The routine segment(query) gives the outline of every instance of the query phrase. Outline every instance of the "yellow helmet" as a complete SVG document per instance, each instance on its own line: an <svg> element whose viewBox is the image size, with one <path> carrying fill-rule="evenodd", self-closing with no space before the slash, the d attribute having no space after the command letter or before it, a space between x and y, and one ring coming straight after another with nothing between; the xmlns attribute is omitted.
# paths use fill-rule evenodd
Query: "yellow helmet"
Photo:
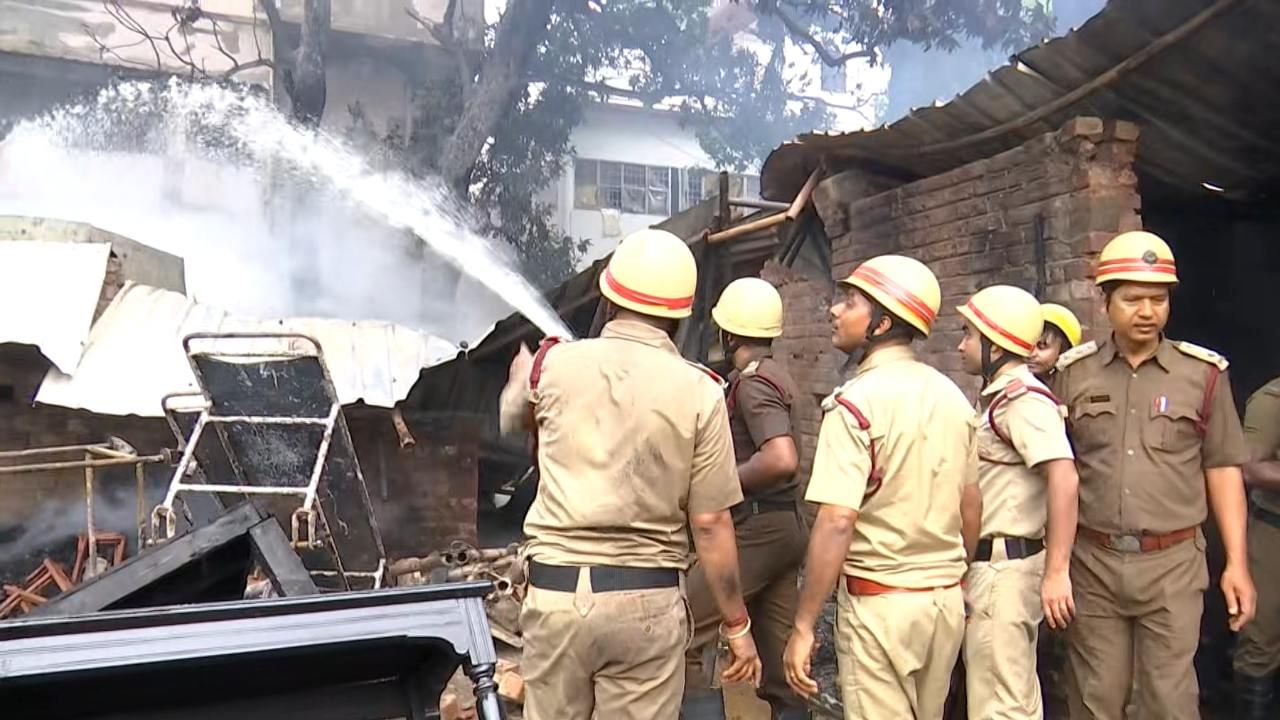
<svg viewBox="0 0 1280 720"><path fill-rule="evenodd" d="M684 241L667 231L656 229L644 229L626 236L614 251L599 280L600 291L609 300L619 306L645 315L667 318L686 318L692 313L697 277L696 261Z"/></svg>
<svg viewBox="0 0 1280 720"><path fill-rule="evenodd" d="M940 306L941 292L936 276L922 263L909 257L897 255L882 255L870 259L861 264L841 284L850 285L867 294L895 316L916 328L928 337Z"/></svg>
<svg viewBox="0 0 1280 720"><path fill-rule="evenodd" d="M1056 326L1065 336L1071 348L1080 343L1083 337L1083 332L1081 324L1074 314L1064 306L1052 303L1045 303L1040 306L1045 324Z"/></svg>
<svg viewBox="0 0 1280 720"><path fill-rule="evenodd" d="M957 308L958 312L978 329L990 342L1019 357L1026 357L1030 355L1043 331L1043 317L1040 304L1033 295L1023 289L1008 285L994 285L982 289L972 296L965 305Z"/></svg>
<svg viewBox="0 0 1280 720"><path fill-rule="evenodd" d="M751 338L773 338L782 334L783 307L780 294L768 281L754 277L744 277L731 282L723 291L717 303L711 310L712 317L718 327L734 335Z"/></svg>
<svg viewBox="0 0 1280 720"><path fill-rule="evenodd" d="M1098 262L1096 281L1099 285L1112 281L1123 281L1164 284L1174 284L1178 282L1174 256L1168 244L1157 235L1144 231L1129 231L1116 236L1101 251Z"/></svg>

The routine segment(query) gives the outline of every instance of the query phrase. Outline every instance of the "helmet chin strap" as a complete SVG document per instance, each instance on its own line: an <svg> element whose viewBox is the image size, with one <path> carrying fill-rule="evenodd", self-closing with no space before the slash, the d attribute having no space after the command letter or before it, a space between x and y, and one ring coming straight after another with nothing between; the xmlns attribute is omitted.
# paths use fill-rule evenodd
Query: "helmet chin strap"
<svg viewBox="0 0 1280 720"><path fill-rule="evenodd" d="M984 384L989 384L999 370L1007 364L1019 359L1011 353L1005 351L999 359L992 360L993 343L984 336L980 339L981 349L982 375L984 380Z"/></svg>

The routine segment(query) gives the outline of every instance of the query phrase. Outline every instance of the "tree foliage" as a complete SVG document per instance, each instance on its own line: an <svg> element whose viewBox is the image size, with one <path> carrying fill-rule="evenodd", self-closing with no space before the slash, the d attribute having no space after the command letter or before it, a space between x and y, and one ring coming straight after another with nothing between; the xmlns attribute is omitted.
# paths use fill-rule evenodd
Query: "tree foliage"
<svg viewBox="0 0 1280 720"><path fill-rule="evenodd" d="M490 142L476 155L466 184L472 201L483 210L492 230L519 249L527 271L540 282L551 283L567 274L584 247L551 225L547 207L535 199L539 191L559 176L572 149L568 140L587 103L620 99L652 106L660 104L678 110L709 156L726 169L744 170L757 165L774 147L801 132L828 127L831 118L823 100L803 96L798 87L797 48L828 65L842 65L857 60L875 63L886 44L903 40L943 51L954 49L963 38L977 38L987 47L1021 48L1048 34L1053 22L1040 3L1008 0L743 0L717 10L709 0L558 0L553 6L510 97L497 104L507 108L494 123ZM463 98L463 106L481 101L479 85L442 89L450 104L432 100L419 104L417 158L442 157L450 135L441 129L452 128L460 114L452 99ZM501 23L489 30L478 77L481 82L488 66L511 68ZM736 13L740 20L735 28L724 16ZM746 30L753 40L745 43L737 30Z"/></svg>

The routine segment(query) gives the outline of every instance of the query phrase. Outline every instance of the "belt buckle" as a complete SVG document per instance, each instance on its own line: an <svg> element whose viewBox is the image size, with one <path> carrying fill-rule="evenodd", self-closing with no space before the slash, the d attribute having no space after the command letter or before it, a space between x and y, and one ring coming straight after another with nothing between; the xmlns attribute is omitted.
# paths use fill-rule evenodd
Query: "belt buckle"
<svg viewBox="0 0 1280 720"><path fill-rule="evenodd" d="M761 512L760 506L758 500L752 500L750 503L750 516L756 516L762 513Z"/></svg>
<svg viewBox="0 0 1280 720"><path fill-rule="evenodd" d="M1112 549L1125 553L1136 554L1141 553L1141 541L1139 537L1134 535L1112 535L1110 538Z"/></svg>

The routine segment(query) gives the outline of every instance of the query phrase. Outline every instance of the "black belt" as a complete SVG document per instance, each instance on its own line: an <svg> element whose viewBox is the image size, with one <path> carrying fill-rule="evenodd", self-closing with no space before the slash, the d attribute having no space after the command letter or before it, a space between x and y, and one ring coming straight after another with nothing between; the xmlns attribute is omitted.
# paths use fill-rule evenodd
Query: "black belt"
<svg viewBox="0 0 1280 720"><path fill-rule="evenodd" d="M731 516L736 524L752 516L773 512L795 512L797 508L794 500L747 500L731 508Z"/></svg>
<svg viewBox="0 0 1280 720"><path fill-rule="evenodd" d="M1255 504L1251 511L1253 517L1275 528L1280 529L1280 514Z"/></svg>
<svg viewBox="0 0 1280 720"><path fill-rule="evenodd" d="M592 591L598 593L620 591L678 587L680 582L680 572L674 569L656 568L634 568L611 566L594 566L589 568ZM539 589L571 593L576 591L580 568L576 566L558 566L529 561L528 582Z"/></svg>
<svg viewBox="0 0 1280 720"><path fill-rule="evenodd" d="M1012 537L999 538L1003 542L1008 559L1020 559L1033 556L1044 550L1044 541L1039 539ZM993 542L996 538L981 538L978 543L974 562L990 562L993 556Z"/></svg>

